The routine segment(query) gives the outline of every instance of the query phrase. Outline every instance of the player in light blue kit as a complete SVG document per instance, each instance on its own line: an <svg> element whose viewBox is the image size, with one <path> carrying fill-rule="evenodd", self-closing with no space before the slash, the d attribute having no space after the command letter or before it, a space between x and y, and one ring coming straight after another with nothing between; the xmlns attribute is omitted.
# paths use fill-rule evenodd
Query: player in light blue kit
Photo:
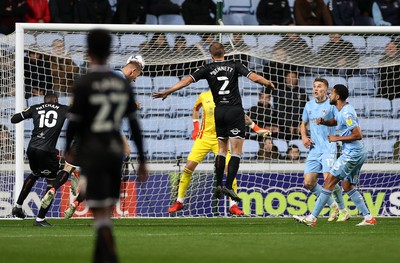
<svg viewBox="0 0 400 263"><path fill-rule="evenodd" d="M320 118L329 119L333 118L336 108L331 104L327 95L328 89L328 80L321 78L315 78L313 85L313 94L314 100L309 101L306 105L303 111L301 127L301 136L304 146L310 149L306 162L304 174L304 184L312 193L318 197L321 193L322 187L318 182L318 174L323 173L324 179L328 176L330 170L336 160L337 146L336 142L328 142L328 134L334 134L336 128L332 127L317 125L316 120ZM345 207L341 188L337 185L333 191L336 202L330 197L327 202L331 209L328 221L338 220L338 222L344 222L350 218L348 211ZM296 220L300 221L302 217L294 216ZM310 136L307 135L307 126L309 126Z"/></svg>
<svg viewBox="0 0 400 263"><path fill-rule="evenodd" d="M139 55L133 55L128 58L125 66L124 66L120 69L115 69L113 72L122 77L126 79L130 82L133 82L142 74L145 64L143 57ZM135 101L136 105L138 109L141 109L142 107L141 103L139 101Z"/></svg>
<svg viewBox="0 0 400 263"><path fill-rule="evenodd" d="M145 64L144 65L144 60L142 56L138 55L135 56L133 55L128 58L125 66L120 69L114 70L115 73L126 79L131 82L136 80L137 77L141 74Z"/></svg>
<svg viewBox="0 0 400 263"><path fill-rule="evenodd" d="M369 226L377 224L375 218L371 216L362 196L354 186L358 180L361 167L366 159L367 155L362 139L362 133L358 123L358 119L354 109L351 105L346 102L348 95L348 90L346 86L339 84L334 86L330 95L330 103L336 106L337 110L333 119L326 120L323 118L317 120L317 124L328 126L333 126L337 125L338 136L331 134L327 135L329 142L342 141L342 155L337 159L325 180L321 193L317 200L315 207L311 214L302 219L302 223L311 226L315 226L317 222L317 217L331 196L333 190L339 181L342 181L342 186L344 190L349 196L364 217L364 220L356 226Z"/></svg>

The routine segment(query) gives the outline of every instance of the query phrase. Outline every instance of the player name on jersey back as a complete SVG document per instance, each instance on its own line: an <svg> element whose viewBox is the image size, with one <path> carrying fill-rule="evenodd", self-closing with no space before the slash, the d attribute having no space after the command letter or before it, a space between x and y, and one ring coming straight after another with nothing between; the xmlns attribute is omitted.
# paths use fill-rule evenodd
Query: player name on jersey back
<svg viewBox="0 0 400 263"><path fill-rule="evenodd" d="M116 90L120 91L125 89L125 84L123 80L118 78L106 78L104 79L103 79L93 82L92 87L95 90L101 91L110 90Z"/></svg>
<svg viewBox="0 0 400 263"><path fill-rule="evenodd" d="M60 105L52 104L42 104L34 108L37 110L43 110L41 109L50 108L48 107L58 110L60 107Z"/></svg>
<svg viewBox="0 0 400 263"><path fill-rule="evenodd" d="M232 72L233 70L233 68L228 66L220 66L216 67L212 72L211 70L210 75L214 75L214 76L218 74L221 71L225 71Z"/></svg>

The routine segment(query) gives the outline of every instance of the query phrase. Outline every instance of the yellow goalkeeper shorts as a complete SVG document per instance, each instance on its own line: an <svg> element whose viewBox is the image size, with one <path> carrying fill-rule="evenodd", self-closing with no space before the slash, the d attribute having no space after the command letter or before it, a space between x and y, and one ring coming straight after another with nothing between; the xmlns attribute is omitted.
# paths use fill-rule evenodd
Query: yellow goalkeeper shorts
<svg viewBox="0 0 400 263"><path fill-rule="evenodd" d="M202 137L204 138L197 138L195 141L187 160L196 162L197 163L201 163L209 152L213 152L215 157L218 153L218 142L217 138L206 138ZM226 163L228 163L230 158L230 154L229 151L226 159Z"/></svg>

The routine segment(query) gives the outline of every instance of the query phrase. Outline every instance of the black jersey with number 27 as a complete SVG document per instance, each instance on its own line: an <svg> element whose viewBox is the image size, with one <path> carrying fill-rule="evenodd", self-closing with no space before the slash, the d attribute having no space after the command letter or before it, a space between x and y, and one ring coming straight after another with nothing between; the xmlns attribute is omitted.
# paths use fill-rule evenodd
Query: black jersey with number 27
<svg viewBox="0 0 400 263"><path fill-rule="evenodd" d="M106 144L111 139L120 139L120 131L121 119L125 116L136 113L136 105L128 82L109 70L103 69L99 70L95 70L75 82L74 99L68 118L79 123L79 133L82 146L90 143L90 141L101 141Z"/></svg>
<svg viewBox="0 0 400 263"><path fill-rule="evenodd" d="M229 60L225 61L216 61L200 68L196 71L190 75L195 83L201 79L206 79L208 83L212 93L216 107L225 106L242 106L241 98L238 84L238 80L239 74L248 77L251 73L251 71L238 61Z"/></svg>

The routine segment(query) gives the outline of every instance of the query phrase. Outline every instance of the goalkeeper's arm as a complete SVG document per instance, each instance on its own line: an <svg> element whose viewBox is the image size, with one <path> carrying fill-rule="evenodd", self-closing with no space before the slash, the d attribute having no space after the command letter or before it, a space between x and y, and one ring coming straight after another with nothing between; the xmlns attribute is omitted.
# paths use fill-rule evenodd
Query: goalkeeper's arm
<svg viewBox="0 0 400 263"><path fill-rule="evenodd" d="M197 136L199 132L200 126L200 111L201 105L200 107L196 106L193 108L192 117L194 129L192 133L192 139L195 140L196 140Z"/></svg>
<svg viewBox="0 0 400 263"><path fill-rule="evenodd" d="M253 122L251 118L247 115L245 115L245 122L246 126L248 126L252 129L257 133L257 135L264 137L269 136L271 135L271 131L266 129L261 128L256 124Z"/></svg>

